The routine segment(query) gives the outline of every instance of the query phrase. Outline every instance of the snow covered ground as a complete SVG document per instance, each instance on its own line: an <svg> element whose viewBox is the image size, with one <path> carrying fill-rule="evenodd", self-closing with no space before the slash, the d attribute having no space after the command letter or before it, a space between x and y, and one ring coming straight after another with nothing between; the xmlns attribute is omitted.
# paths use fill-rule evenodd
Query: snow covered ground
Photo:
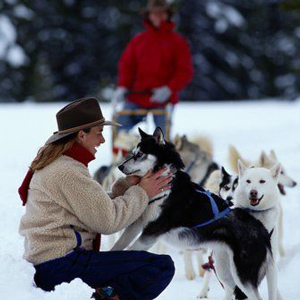
<svg viewBox="0 0 300 300"><path fill-rule="evenodd" d="M0 105L0 121L2 130L0 164L0 189L1 193L0 202L0 298L4 300L27 300L31 299L48 300L78 300L89 299L92 290L87 286L78 280L60 286L53 292L47 293L33 287L32 280L34 272L33 267L22 259L23 247L23 240L18 234L19 221L24 211L17 193L17 189L38 149L56 129L55 114L64 104L47 104L43 105L25 104L23 105ZM288 103L258 101L254 102L199 104L182 104L176 108L173 121L173 133L193 135L198 134L205 134L211 137L214 145L214 157L217 162L227 167L228 145L233 144L243 153L245 157L256 158L262 149L269 151L274 148L290 176L300 182L300 102ZM300 289L300 278L299 274L300 262L300 220L299 216L300 206L299 185L293 189L288 189L287 197L281 198L284 211L284 245L286 249L286 256L279 261L279 287L285 300L294 300L299 299ZM182 257L177 250L168 249L176 264L176 274L172 282L158 299L171 300L194 300L201 288L202 278L191 281L185 280ZM110 163L110 132L107 128L105 133L108 143L102 146L98 152L96 160L91 163L91 172L95 171L98 166ZM222 298L223 291L217 280L213 277L209 298L213 300ZM265 281L260 288L263 299L267 299L267 291ZM109 105L103 105L104 114L108 120L111 113Z"/></svg>

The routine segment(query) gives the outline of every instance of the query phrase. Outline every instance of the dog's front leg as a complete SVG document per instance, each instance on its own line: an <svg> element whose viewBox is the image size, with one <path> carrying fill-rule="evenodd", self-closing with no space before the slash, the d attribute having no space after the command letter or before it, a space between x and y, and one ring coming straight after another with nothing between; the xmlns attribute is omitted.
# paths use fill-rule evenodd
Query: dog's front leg
<svg viewBox="0 0 300 300"><path fill-rule="evenodd" d="M138 235L142 230L142 222L138 221L136 221L125 229L121 236L115 244L111 250L111 251L115 251L124 250L134 239L134 238L138 236Z"/></svg>
<svg viewBox="0 0 300 300"><path fill-rule="evenodd" d="M151 235L146 235L142 234L134 243L129 249L130 250L146 251L152 247L156 242L158 238Z"/></svg>
<svg viewBox="0 0 300 300"><path fill-rule="evenodd" d="M281 203L279 205L279 211L278 228L278 245L279 253L281 257L284 256L285 252L283 245L283 211Z"/></svg>

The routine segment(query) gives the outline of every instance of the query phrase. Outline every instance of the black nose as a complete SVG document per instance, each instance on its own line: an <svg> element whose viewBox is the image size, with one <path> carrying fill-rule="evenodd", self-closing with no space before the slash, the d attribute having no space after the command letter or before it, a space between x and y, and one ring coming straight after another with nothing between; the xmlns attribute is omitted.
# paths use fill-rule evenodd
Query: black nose
<svg viewBox="0 0 300 300"><path fill-rule="evenodd" d="M118 165L118 169L121 171L125 170L124 169L124 165L120 165L119 167Z"/></svg>
<svg viewBox="0 0 300 300"><path fill-rule="evenodd" d="M228 196L226 200L229 201L230 201L234 198L232 196Z"/></svg>
<svg viewBox="0 0 300 300"><path fill-rule="evenodd" d="M250 196L253 197L257 197L257 193L258 194L256 190L251 190L250 192Z"/></svg>
<svg viewBox="0 0 300 300"><path fill-rule="evenodd" d="M297 184L298 183L294 181L292 185L292 187L295 187Z"/></svg>

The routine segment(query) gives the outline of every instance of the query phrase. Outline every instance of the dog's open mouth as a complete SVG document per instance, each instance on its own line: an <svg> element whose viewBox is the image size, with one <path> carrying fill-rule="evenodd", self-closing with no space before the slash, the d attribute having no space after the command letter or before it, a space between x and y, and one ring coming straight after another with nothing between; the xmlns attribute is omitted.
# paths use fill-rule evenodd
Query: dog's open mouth
<svg viewBox="0 0 300 300"><path fill-rule="evenodd" d="M263 194L260 198L256 198L252 197L249 198L250 202L250 205L253 206L257 206L260 202L264 196Z"/></svg>
<svg viewBox="0 0 300 300"><path fill-rule="evenodd" d="M286 195L286 193L283 185L279 183L278 186L279 190L282 195Z"/></svg>

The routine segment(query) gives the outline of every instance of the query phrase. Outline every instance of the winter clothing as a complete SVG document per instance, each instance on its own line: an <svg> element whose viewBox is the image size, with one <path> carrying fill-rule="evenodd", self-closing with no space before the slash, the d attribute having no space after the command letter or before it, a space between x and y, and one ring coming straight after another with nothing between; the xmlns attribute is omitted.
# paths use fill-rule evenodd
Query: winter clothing
<svg viewBox="0 0 300 300"><path fill-rule="evenodd" d="M122 87L118 87L113 96L112 102L114 103L114 107L115 106L119 103L124 103L126 101L126 97L127 89Z"/></svg>
<svg viewBox="0 0 300 300"><path fill-rule="evenodd" d="M35 282L37 286L47 291L53 290L55 286L63 282L69 282L76 278L80 278L91 287L95 289L99 287L109 285L115 290L122 300L148 300L156 298L165 288L170 282L174 274L174 264L171 258L166 255L158 255L142 251L126 251L100 252L76 250L64 257L49 261L36 266Z"/></svg>
<svg viewBox="0 0 300 300"><path fill-rule="evenodd" d="M185 39L177 33L173 31L174 27L174 23L166 21L157 29L145 22L147 30L139 34L130 41L123 53L119 62L119 77L118 86L132 91L128 97L129 102L137 104L141 107L146 108L152 108L160 106L160 103L152 102L150 99L152 90L166 86L170 89L172 93L168 101L175 105L178 101L178 94L188 83L191 79L193 74L193 69L191 60L191 56L188 45Z"/></svg>
<svg viewBox="0 0 300 300"><path fill-rule="evenodd" d="M70 150L66 151L64 155L68 156L80 162L86 166L87 168L89 163L90 162L95 159L94 155L92 154L87 150L83 147L76 143L75 143ZM27 203L28 193L30 182L34 173L33 173L31 169L29 169L19 189L18 190L20 197L23 203L23 207Z"/></svg>
<svg viewBox="0 0 300 300"><path fill-rule="evenodd" d="M153 94L150 98L151 103L152 102L163 103L167 101L172 93L172 92L167 86L163 86L163 87L153 89Z"/></svg>
<svg viewBox="0 0 300 300"><path fill-rule="evenodd" d="M61 139L80 130L92 127L98 125L119 125L115 123L110 121L106 121L102 114L102 112L98 100L95 98L83 98L74 101L69 104L60 110L56 115L57 122L58 126L58 131L53 134L47 141L46 144L49 144Z"/></svg>
<svg viewBox="0 0 300 300"><path fill-rule="evenodd" d="M18 188L18 192L22 201L23 207L27 203L28 193L30 182L33 176L34 172L33 173L31 169L29 169L19 189Z"/></svg>
<svg viewBox="0 0 300 300"><path fill-rule="evenodd" d="M35 265L64 256L72 252L74 248L93 249L93 242L97 233L110 234L118 231L130 225L140 216L148 204L148 196L142 188L136 185L132 186L124 179L120 179L112 186L112 192L108 195L96 181L92 179L85 164L75 158L94 156L87 150L75 143L73 147L67 155L62 155L49 165L34 173L29 185L26 213L22 218L20 225L20 234L25 237L25 249L24 258Z"/></svg>

